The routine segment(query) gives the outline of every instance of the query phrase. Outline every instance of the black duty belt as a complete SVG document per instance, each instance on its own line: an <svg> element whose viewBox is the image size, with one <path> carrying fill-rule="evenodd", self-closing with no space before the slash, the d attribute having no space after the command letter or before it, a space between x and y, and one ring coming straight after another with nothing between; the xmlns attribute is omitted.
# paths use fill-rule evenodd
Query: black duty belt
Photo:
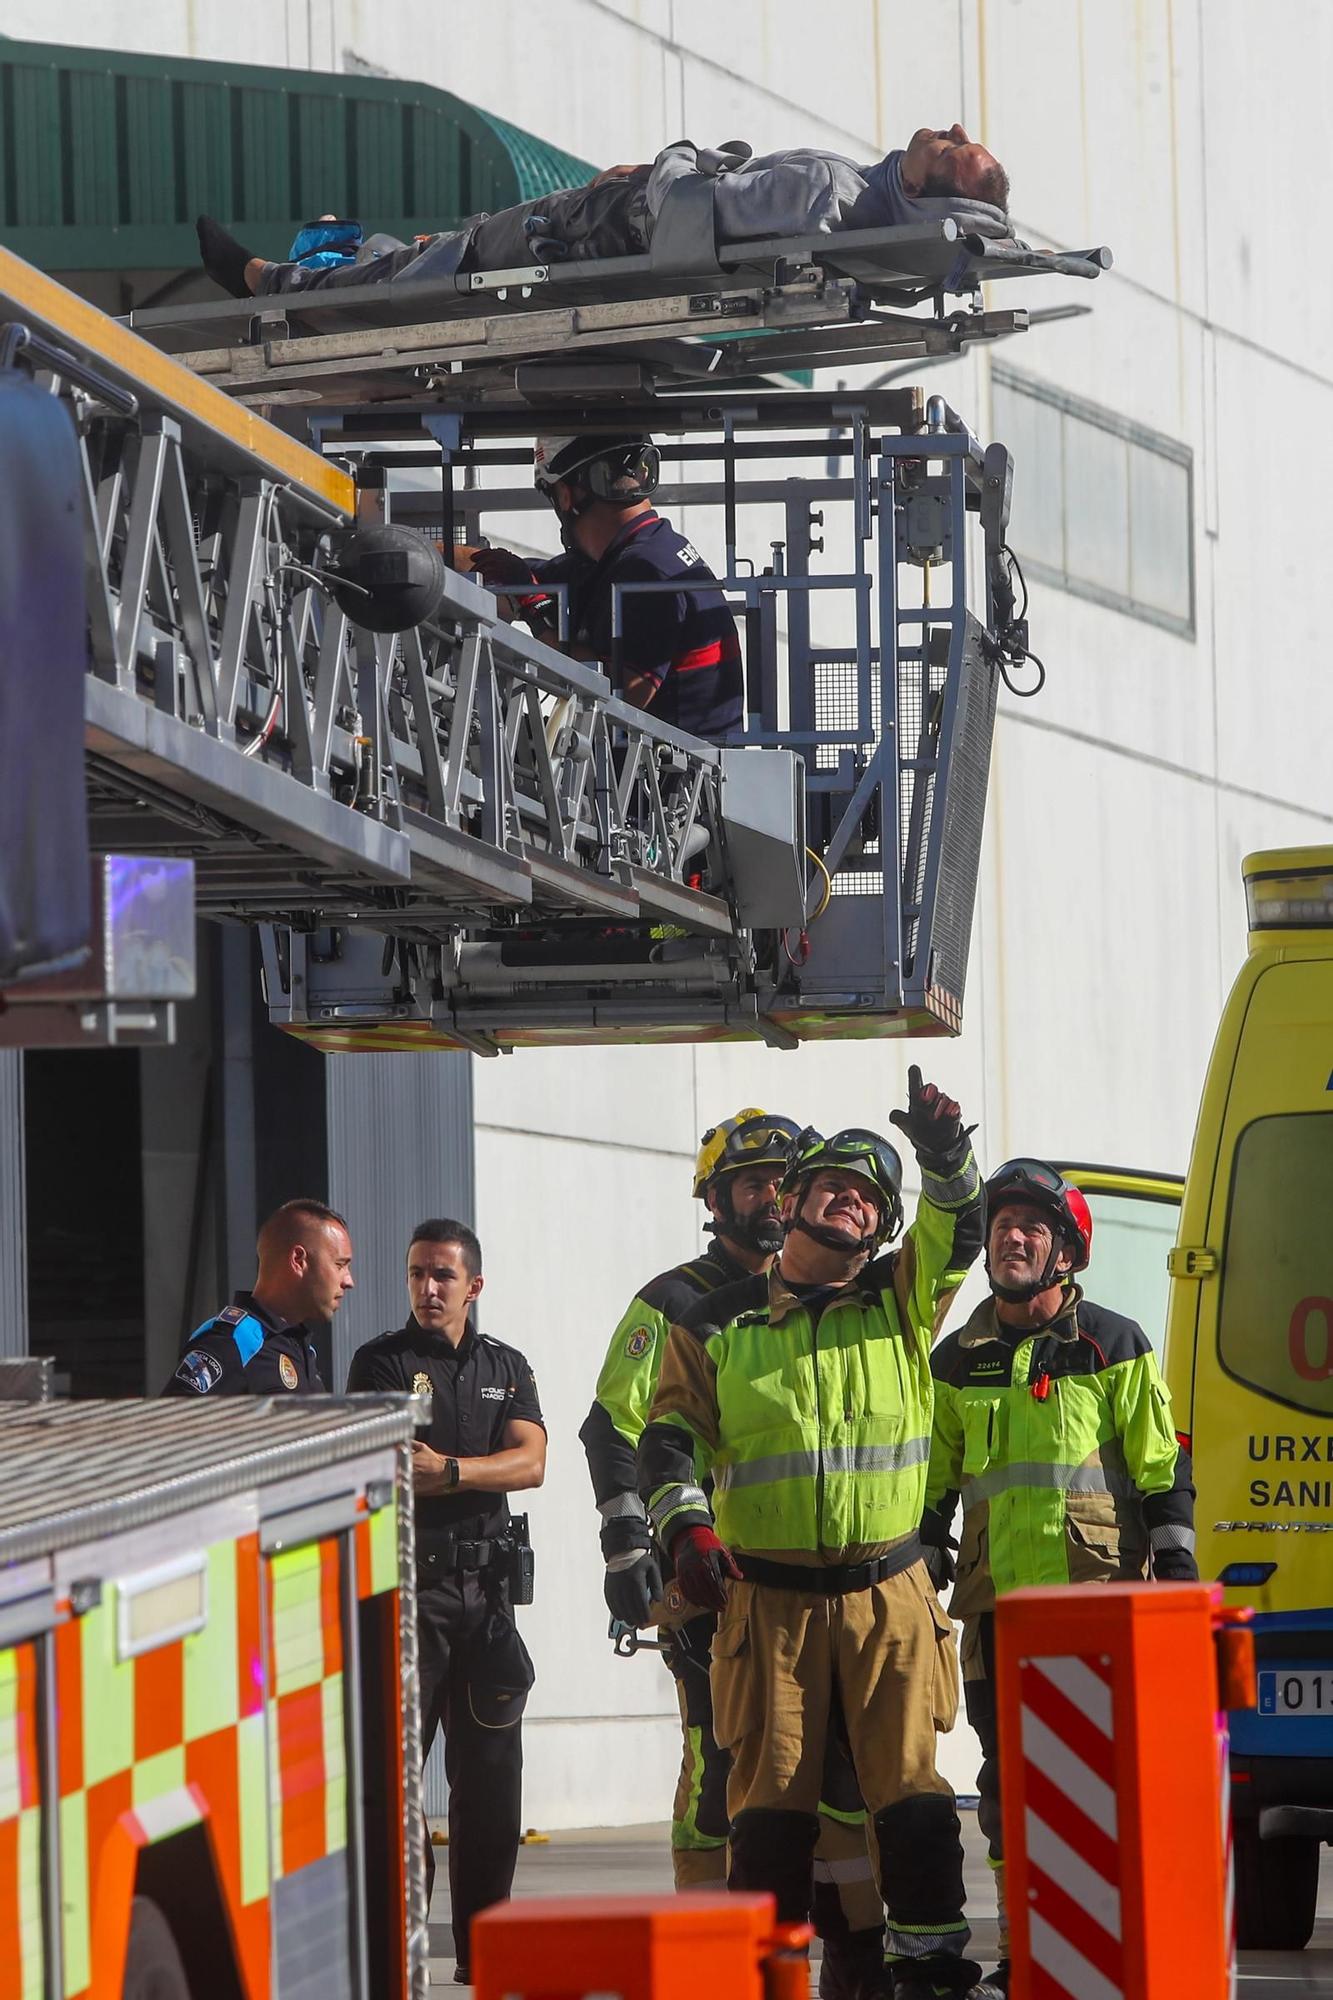
<svg viewBox="0 0 1333 2000"><path fill-rule="evenodd" d="M460 1571L475 1571L488 1567L499 1558L494 1548L494 1537L467 1537L448 1532L441 1534L418 1536L415 1558L419 1567L434 1570L443 1575L450 1575Z"/></svg>
<svg viewBox="0 0 1333 2000"><path fill-rule="evenodd" d="M747 1554L736 1554L735 1559L744 1579L761 1585L833 1596L864 1590L907 1569L921 1557L921 1543L914 1535L911 1540L881 1557L860 1564L807 1566L773 1561Z"/></svg>

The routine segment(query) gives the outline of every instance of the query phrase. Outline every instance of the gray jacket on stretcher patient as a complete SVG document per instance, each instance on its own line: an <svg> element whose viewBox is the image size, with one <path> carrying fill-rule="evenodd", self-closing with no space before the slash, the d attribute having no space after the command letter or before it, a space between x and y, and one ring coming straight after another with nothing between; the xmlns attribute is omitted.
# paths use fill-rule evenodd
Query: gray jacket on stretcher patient
<svg viewBox="0 0 1333 2000"><path fill-rule="evenodd" d="M682 180L710 183L713 238L718 244L841 230L929 224L952 216L967 233L1011 243L1007 175L992 155L956 124L944 130L921 128L906 147L868 165L816 148L791 149L754 158L741 141L712 152L684 140L665 148L649 165L613 167L583 186L557 191L405 245L382 235L346 249L341 262L321 253L310 261L269 262L247 250L210 218L198 219L201 254L206 271L236 297L393 282L424 282L452 277L461 271L493 271L577 259L620 257L648 252L667 198Z"/></svg>

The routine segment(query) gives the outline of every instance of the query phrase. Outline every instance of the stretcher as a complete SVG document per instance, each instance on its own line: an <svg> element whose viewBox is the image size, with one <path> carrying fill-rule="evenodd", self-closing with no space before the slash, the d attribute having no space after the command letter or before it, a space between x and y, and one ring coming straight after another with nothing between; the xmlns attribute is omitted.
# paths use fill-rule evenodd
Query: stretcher
<svg viewBox="0 0 1333 2000"><path fill-rule="evenodd" d="M659 227L650 254L458 274L428 283L399 281L138 311L128 317L132 329L244 403L336 404L424 399L452 405L529 403L596 385L609 396L651 395L704 385L747 385L795 370L942 355L1025 328L1025 310L988 308L981 287L996 281L1050 274L1094 280L1112 264L1109 249L1054 254L968 235L948 219L925 227L896 227L765 239L721 246Z"/></svg>

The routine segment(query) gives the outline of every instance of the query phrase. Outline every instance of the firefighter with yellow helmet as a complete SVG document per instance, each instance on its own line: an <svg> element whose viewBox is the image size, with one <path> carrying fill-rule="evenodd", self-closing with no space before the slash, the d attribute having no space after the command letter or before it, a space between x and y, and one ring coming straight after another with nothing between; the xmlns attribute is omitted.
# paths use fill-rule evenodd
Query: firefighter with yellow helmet
<svg viewBox="0 0 1333 2000"><path fill-rule="evenodd" d="M724 1887L727 1868L727 1758L713 1738L709 1669L715 1615L683 1600L655 1543L636 1481L636 1450L656 1388L669 1328L690 1307L711 1293L766 1271L782 1241L778 1191L800 1144L801 1130L793 1121L750 1106L705 1132L697 1158L693 1193L708 1209L711 1244L704 1254L653 1278L636 1294L612 1337L582 1432L602 1525L606 1601L614 1619L629 1628L660 1624L665 1658L675 1678L684 1749L672 1817L673 1867L677 1888ZM814 1916L824 1942L822 2000L852 2000L865 1965L882 1960L882 1913L866 1844L865 1815L845 1748L835 1742L822 1788Z"/></svg>
<svg viewBox="0 0 1333 2000"><path fill-rule="evenodd" d="M685 1598L720 1615L713 1646L712 1689L717 1740L730 1753L731 1887L772 1892L782 1921L799 1922L808 1914L824 1747L841 1717L874 1829L887 1908L886 1960L859 1986L861 1996L965 1995L981 1971L966 1955L961 1836L953 1793L935 1765L936 1731L953 1726L958 1702L958 1665L950 1625L933 1591L919 1541L932 1422L931 1345L944 1308L982 1246L982 1189L958 1105L911 1068L908 1110L891 1114L917 1152L922 1194L901 1246L889 1249L903 1222L901 1159L884 1137L860 1128L807 1140L782 1185L783 1246L772 1267L697 1298L673 1326L639 1455L640 1491Z"/></svg>

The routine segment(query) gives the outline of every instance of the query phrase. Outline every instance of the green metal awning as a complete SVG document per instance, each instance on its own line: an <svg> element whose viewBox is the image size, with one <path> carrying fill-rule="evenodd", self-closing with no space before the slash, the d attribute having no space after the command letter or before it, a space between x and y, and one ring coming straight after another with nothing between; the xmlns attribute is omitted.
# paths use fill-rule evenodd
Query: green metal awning
<svg viewBox="0 0 1333 2000"><path fill-rule="evenodd" d="M404 239L589 178L596 168L439 89L402 80L257 67L27 43L0 37L0 243L50 272L171 272L198 267L194 217L212 213L261 254L280 258L302 223L324 211L352 217Z"/></svg>

